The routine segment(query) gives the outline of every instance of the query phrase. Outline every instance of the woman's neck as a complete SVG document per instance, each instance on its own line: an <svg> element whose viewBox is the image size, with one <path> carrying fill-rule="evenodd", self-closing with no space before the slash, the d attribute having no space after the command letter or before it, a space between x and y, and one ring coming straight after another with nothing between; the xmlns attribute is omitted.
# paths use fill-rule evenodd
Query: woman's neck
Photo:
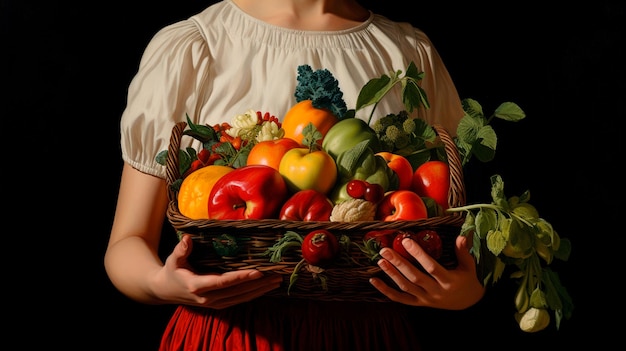
<svg viewBox="0 0 626 351"><path fill-rule="evenodd" d="M364 8L354 0L232 0L238 7L251 16L270 24L290 29L318 31L333 31L349 29L359 25L368 19L370 14L368 10Z"/></svg>

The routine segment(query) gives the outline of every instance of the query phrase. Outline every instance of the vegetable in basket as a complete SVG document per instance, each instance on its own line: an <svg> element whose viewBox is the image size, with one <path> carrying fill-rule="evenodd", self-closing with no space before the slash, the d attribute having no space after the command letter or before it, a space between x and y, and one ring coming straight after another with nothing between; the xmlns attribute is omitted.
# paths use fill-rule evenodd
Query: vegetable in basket
<svg viewBox="0 0 626 351"><path fill-rule="evenodd" d="M279 212L282 205L288 197L288 189L285 181L278 171L269 166L261 165L246 165L225 174L216 181L209 196L208 213L210 219L216 219L225 220L277 218Z"/></svg>
<svg viewBox="0 0 626 351"><path fill-rule="evenodd" d="M352 148L343 152L336 158L336 162L338 171L338 181L328 197L336 204L351 199L346 189L348 182L354 179L357 179L381 185L384 192L398 189L398 176L388 165L385 159L381 156L376 154L369 146L369 142L364 140Z"/></svg>
<svg viewBox="0 0 626 351"><path fill-rule="evenodd" d="M413 174L411 184L411 190L423 197L428 197L432 199L444 210L449 207L450 169L448 163L438 160L431 160L424 163L417 168Z"/></svg>
<svg viewBox="0 0 626 351"><path fill-rule="evenodd" d="M298 83L294 94L297 103L288 111L283 118L282 127L285 132L285 137L293 139L302 144L304 136L304 129L310 122L322 134L318 142L320 146L328 131L338 122L343 118L347 108L337 81L329 70L323 69L314 70L308 65L300 65L297 69L297 79Z"/></svg>
<svg viewBox="0 0 626 351"><path fill-rule="evenodd" d="M324 193L318 191L313 189L306 189L297 192L290 197L283 205L279 214L279 219L283 220L298 221L329 221L331 213L333 209L333 204Z"/></svg>

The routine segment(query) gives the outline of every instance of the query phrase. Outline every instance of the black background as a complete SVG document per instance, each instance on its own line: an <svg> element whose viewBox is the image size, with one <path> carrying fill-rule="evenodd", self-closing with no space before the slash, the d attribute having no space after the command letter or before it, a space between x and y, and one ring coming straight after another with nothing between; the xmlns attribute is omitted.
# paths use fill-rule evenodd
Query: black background
<svg viewBox="0 0 626 351"><path fill-rule="evenodd" d="M624 230L621 225L623 188L618 167L622 164L625 81L624 1L595 1L582 7L511 1L495 5L439 2L414 4L409 12L406 1L364 1L370 8L393 19L413 22L431 37L447 65L462 98L473 97L490 113L500 102L515 101L528 115L519 123L493 121L499 141L496 159L488 164L471 164L466 179L469 203L489 201L489 176L499 172L505 181L505 192L509 197L530 189L531 201L562 236L572 240L573 250L569 262L553 264L575 302L574 317L563 322L558 332L553 325L538 334L521 333L513 319L514 283L506 279L491 289L483 301L464 312L424 310L419 316L427 350L454 346L477 347L487 350L547 349L582 344L607 346L618 338L623 312L621 261ZM2 111L5 152L5 198L9 209L5 244L8 260L5 289L14 305L10 328L30 336L21 341L26 345L40 343L71 349L155 350L173 306L145 306L129 300L115 290L106 277L102 262L114 211L122 163L119 148L119 119L125 104L126 91L146 44L158 29L200 11L211 2L184 0L166 3L141 0L123 3L69 4L58 1L2 1Z"/></svg>

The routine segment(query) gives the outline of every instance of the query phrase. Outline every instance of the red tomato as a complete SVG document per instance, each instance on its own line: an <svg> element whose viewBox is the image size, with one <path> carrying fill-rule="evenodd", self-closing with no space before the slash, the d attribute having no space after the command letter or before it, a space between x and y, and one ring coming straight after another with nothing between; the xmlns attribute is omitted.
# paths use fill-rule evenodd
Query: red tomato
<svg viewBox="0 0 626 351"><path fill-rule="evenodd" d="M428 214L427 208L424 202L420 196L414 192L409 190L398 190L386 194L382 200L378 205L375 219L386 221L405 220L418 220L427 218Z"/></svg>
<svg viewBox="0 0 626 351"><path fill-rule="evenodd" d="M378 250L387 247L391 247L394 238L398 230L394 229L384 229L380 230L373 230L366 233L363 238L364 242L366 243L371 240L377 245Z"/></svg>
<svg viewBox="0 0 626 351"><path fill-rule="evenodd" d="M252 147L248 155L247 162L248 165L259 164L266 165L278 170L280 162L284 154L289 150L300 146L300 144L294 140L289 138L282 138L280 139L263 141L259 142Z"/></svg>
<svg viewBox="0 0 626 351"><path fill-rule="evenodd" d="M429 229L425 229L417 232L407 231L401 231L395 236L392 244L392 248L406 259L413 262L417 261L412 255L408 253L402 244L403 238L409 238L415 241L428 254L435 259L439 259L442 254L442 242L440 237L436 231Z"/></svg>
<svg viewBox="0 0 626 351"><path fill-rule="evenodd" d="M407 230L398 231L393 240L392 245L393 250L400 254L404 258L411 262L417 262L417 260L406 250L402 244L403 238L409 238L415 240L415 233L411 231Z"/></svg>
<svg viewBox="0 0 626 351"><path fill-rule="evenodd" d="M445 162L437 160L428 161L419 166L413 174L412 186L412 190L421 196L426 196L432 198L441 206L444 211L449 208L449 200L448 202L450 183L450 172L449 165Z"/></svg>
<svg viewBox="0 0 626 351"><path fill-rule="evenodd" d="M398 190L410 190L412 185L413 174L414 174L412 166L409 160L403 156L395 154L388 152L380 152L375 155L380 155L387 163L388 167L392 169L398 177L399 184L398 185Z"/></svg>
<svg viewBox="0 0 626 351"><path fill-rule="evenodd" d="M321 267L323 267L331 263L340 253L340 245L336 236L329 231L324 229L318 229L310 232L304 237L301 249L302 249L302 255L305 261L311 265Z"/></svg>
<svg viewBox="0 0 626 351"><path fill-rule="evenodd" d="M326 195L313 189L306 189L297 192L286 201L282 207L278 218L282 220L303 221L329 221L331 213L332 213L333 205Z"/></svg>
<svg viewBox="0 0 626 351"><path fill-rule="evenodd" d="M366 183L366 187L365 192L363 198L367 201L372 202L377 204L379 202L383 199L384 195L384 191L383 187L379 184L375 183Z"/></svg>
<svg viewBox="0 0 626 351"><path fill-rule="evenodd" d="M442 241L437 231L429 229L419 230L415 235L416 239L415 239L418 243L429 255L435 259L439 259L442 255Z"/></svg>

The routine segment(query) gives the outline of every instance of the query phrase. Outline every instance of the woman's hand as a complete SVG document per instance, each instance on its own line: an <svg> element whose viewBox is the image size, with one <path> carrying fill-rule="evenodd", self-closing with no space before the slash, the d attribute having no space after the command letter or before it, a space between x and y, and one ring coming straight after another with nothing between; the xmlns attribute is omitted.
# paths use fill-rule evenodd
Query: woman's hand
<svg viewBox="0 0 626 351"><path fill-rule="evenodd" d="M175 247L172 254L167 258L163 267L157 274L153 290L160 300L175 303L219 309L228 307L260 297L266 293L279 287L282 281L282 277L275 274L266 275L257 270L241 270L218 274L211 274L199 275L193 272L187 259L191 251L193 243L189 235L185 235Z"/></svg>
<svg viewBox="0 0 626 351"><path fill-rule="evenodd" d="M467 308L478 302L484 294L485 290L477 277L475 260L469 252L468 238L459 235L456 240L455 252L458 260L458 266L454 269L449 270L442 266L422 249L417 243L410 239L403 240L402 244L411 255L416 258L428 274L424 273L393 250L389 248L384 248L379 252L383 258L378 261L379 266L398 286L400 290L390 287L380 279L374 277L370 281L372 285L391 300L409 305L429 307L452 310L459 310Z"/></svg>

